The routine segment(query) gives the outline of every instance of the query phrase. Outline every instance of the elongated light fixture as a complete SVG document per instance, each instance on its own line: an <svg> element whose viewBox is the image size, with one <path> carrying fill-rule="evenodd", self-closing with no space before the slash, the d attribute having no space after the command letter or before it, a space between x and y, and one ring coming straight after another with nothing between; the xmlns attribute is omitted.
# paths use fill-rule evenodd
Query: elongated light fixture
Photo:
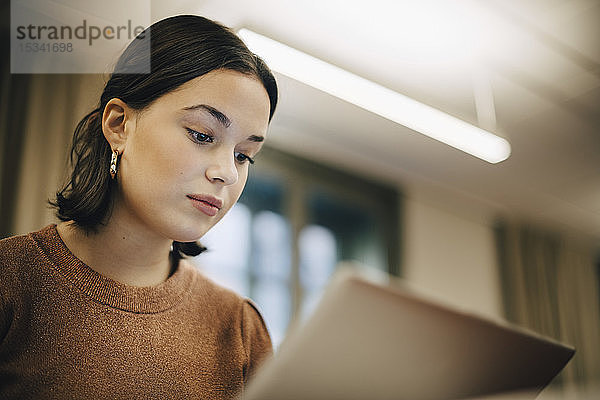
<svg viewBox="0 0 600 400"><path fill-rule="evenodd" d="M491 163L497 163L508 158L511 151L510 144L505 139L394 91L271 39L244 28L237 32L250 49L264 59L271 69L299 81L342 99L404 126Z"/></svg>

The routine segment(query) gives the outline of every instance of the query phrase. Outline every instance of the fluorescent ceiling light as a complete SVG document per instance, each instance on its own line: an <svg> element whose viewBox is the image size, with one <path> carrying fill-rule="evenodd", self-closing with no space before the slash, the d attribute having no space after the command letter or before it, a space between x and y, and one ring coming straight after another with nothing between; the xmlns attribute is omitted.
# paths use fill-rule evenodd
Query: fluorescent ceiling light
<svg viewBox="0 0 600 400"><path fill-rule="evenodd" d="M241 29L238 33L250 49L264 59L271 69L299 81L347 101L390 120L491 163L497 163L508 158L511 151L510 144L505 139L491 133L429 106L330 64L247 29Z"/></svg>

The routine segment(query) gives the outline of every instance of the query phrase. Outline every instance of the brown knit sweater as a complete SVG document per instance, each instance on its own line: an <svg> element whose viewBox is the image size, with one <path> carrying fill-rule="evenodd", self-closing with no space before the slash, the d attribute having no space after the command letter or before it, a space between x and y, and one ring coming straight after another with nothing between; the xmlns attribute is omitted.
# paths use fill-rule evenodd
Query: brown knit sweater
<svg viewBox="0 0 600 400"><path fill-rule="evenodd" d="M250 373L273 350L264 322L252 303L206 279L183 259L170 279L158 286L141 288L125 285L100 275L75 257L63 243L53 224L37 232L0 240L0 399L222 399L235 397L241 390Z"/></svg>

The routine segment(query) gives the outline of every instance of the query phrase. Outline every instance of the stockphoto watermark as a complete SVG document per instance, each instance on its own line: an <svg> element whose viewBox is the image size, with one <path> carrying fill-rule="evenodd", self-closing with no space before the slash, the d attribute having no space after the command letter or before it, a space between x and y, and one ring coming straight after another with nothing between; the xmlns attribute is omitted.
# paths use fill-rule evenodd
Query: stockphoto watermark
<svg viewBox="0 0 600 400"><path fill-rule="evenodd" d="M85 18L80 25L74 28L68 25L56 26L38 26L31 24L27 26L16 26L17 36L17 40L50 42L55 41L67 41L71 42L74 38L77 39L87 40L90 47L95 40L102 39L108 40L126 38L130 40L134 38L141 40L145 37L143 26L132 27L132 21L128 20L127 25L117 26L107 26L101 27L93 25L88 25Z"/></svg>
<svg viewBox="0 0 600 400"><path fill-rule="evenodd" d="M113 0L79 0L11 0L11 73L110 73L119 55L132 40L140 41L136 44L147 53L147 57L141 57L142 62L124 72L131 73L148 73L150 69L150 32L144 30L150 23L150 0L130 0L126 2Z"/></svg>

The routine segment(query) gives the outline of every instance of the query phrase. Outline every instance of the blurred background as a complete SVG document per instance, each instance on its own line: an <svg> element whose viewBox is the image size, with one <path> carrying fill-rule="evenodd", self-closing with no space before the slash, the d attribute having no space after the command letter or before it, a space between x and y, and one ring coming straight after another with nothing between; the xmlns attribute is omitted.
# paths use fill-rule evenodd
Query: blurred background
<svg viewBox="0 0 600 400"><path fill-rule="evenodd" d="M271 125L267 145L258 158L240 203L202 241L210 250L193 262L217 281L255 300L262 310L276 345L291 327L309 313L338 263L345 260L403 277L406 281L448 304L494 318L503 318L576 346L578 353L556 383L562 392L577 393L600 379L600 122L600 0L385 1L159 0L150 2L152 22L181 12L203 15L236 29L245 27L501 136L510 142L513 154L506 160L493 165L278 73L280 104ZM67 152L76 122L96 105L107 75L9 74L9 2L2 2L2 57L0 99L0 226L2 237L31 231L56 221L46 203L67 175Z"/></svg>

